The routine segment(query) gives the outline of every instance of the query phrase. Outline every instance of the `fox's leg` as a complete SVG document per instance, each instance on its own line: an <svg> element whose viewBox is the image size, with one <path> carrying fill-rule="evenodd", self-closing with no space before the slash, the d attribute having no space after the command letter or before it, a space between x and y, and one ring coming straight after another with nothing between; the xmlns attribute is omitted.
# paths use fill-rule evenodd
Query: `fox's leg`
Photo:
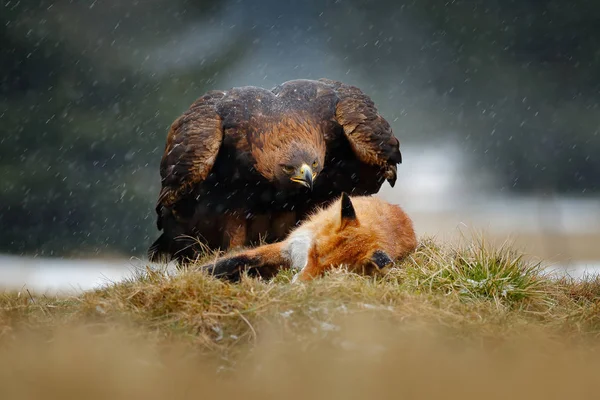
<svg viewBox="0 0 600 400"><path fill-rule="evenodd" d="M249 275L257 275L263 278L269 278L275 276L280 269L286 269L290 267L289 260L281 253L282 243L274 243L265 245L234 255L220 258L211 263L205 265L199 268L205 269L210 273L217 277L233 281L238 281L243 271L248 270Z"/></svg>

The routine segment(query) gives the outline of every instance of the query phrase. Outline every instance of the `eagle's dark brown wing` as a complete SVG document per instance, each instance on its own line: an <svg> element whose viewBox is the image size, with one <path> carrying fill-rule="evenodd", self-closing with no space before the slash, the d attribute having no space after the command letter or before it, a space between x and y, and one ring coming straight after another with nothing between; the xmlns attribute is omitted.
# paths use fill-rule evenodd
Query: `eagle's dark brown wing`
<svg viewBox="0 0 600 400"><path fill-rule="evenodd" d="M390 185L394 186L396 179L396 165L402 162L398 139L394 135L388 122L380 115L372 100L358 88L335 81L321 78L320 81L332 87L338 98L334 118L341 126L354 152L359 160L366 164L381 167Z"/></svg>
<svg viewBox="0 0 600 400"><path fill-rule="evenodd" d="M156 262L164 256L170 257L174 256L179 257L194 255L196 241L192 238L194 207L188 195L195 186L207 178L215 162L223 141L222 119L217 112L219 101L227 94L220 91L210 91L195 101L185 113L176 119L170 127L164 152L160 163L161 189L156 205L157 219L157 228L165 231L148 249L149 260ZM186 210L184 217L178 216L182 209Z"/></svg>
<svg viewBox="0 0 600 400"><path fill-rule="evenodd" d="M160 173L162 180L162 186L157 206L171 206L179 200L197 184L205 180L212 169L223 140L222 120L216 110L217 103L227 94L221 91L211 91L195 101L185 113L175 120L170 128L165 149L160 166Z"/></svg>

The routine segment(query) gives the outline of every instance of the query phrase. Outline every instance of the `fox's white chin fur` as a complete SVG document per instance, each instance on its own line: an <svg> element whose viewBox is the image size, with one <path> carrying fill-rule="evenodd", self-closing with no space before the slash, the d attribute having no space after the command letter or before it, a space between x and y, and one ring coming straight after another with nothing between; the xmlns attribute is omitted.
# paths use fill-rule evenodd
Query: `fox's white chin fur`
<svg viewBox="0 0 600 400"><path fill-rule="evenodd" d="M294 276L291 283L297 282L300 272L307 266L309 253L313 243L314 234L308 229L304 229L300 228L293 232L286 241L286 244L282 251L282 255L289 260L291 269L298 271Z"/></svg>

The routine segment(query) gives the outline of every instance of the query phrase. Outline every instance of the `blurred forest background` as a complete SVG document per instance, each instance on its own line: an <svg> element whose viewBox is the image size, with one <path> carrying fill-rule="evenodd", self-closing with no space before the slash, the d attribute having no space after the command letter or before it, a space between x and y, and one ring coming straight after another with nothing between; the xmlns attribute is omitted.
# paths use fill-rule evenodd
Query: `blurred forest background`
<svg viewBox="0 0 600 400"><path fill-rule="evenodd" d="M268 88L289 79L326 77L357 85L369 93L403 144L426 147L450 141L462 150L458 157L475 173L488 170L494 177L491 194L597 196L600 184L600 2L593 0L418 0L411 1L321 0L288 1L94 0L82 1L0 0L0 252L61 256L85 253L120 253L142 255L156 234L154 206L159 187L158 167L170 123L206 90L253 84Z"/></svg>

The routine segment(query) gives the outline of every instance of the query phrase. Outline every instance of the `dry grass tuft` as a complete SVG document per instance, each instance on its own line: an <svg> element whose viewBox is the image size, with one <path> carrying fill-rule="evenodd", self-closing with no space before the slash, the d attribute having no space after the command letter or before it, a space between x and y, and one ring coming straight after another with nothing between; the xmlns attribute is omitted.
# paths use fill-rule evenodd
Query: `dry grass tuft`
<svg viewBox="0 0 600 400"><path fill-rule="evenodd" d="M90 398L183 398L214 395L256 397L396 397L406 395L461 397L561 397L591 394L591 375L598 366L600 281L552 280L541 272L540 264L530 264L507 246L492 249L479 240L459 248L440 247L430 240L424 240L415 253L383 277L366 277L338 270L307 284L290 285L292 273L286 270L269 282L245 278L238 284L223 283L199 271L184 271L174 275L162 270L147 270L129 280L71 298L50 298L25 292L4 294L0 299L0 356L5 361L0 369L0 398L62 398L75 396Z"/></svg>

